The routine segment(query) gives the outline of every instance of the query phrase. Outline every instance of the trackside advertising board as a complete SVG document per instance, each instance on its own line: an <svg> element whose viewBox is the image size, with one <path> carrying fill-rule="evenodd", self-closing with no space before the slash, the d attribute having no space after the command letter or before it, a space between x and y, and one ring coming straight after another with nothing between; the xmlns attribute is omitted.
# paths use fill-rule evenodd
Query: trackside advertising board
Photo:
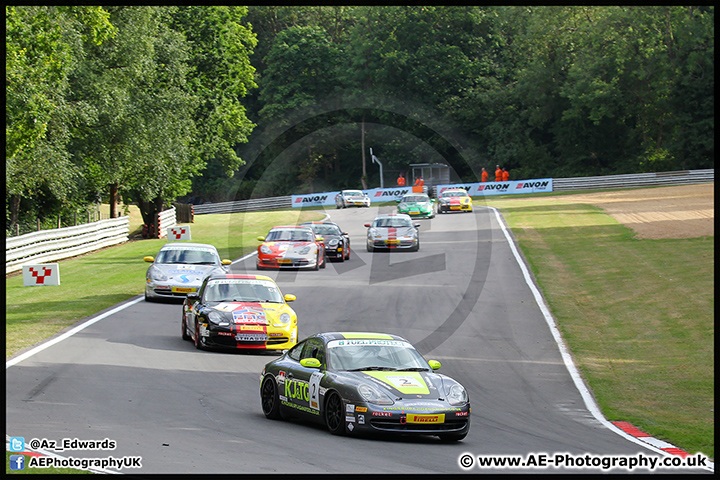
<svg viewBox="0 0 720 480"><path fill-rule="evenodd" d="M339 191L300 195L292 195L292 207L298 207L325 206L335 206L335 197L341 192ZM370 199L371 203L393 201L399 200L406 194L412 193L412 187L396 187L392 188L380 188L361 190L367 194Z"/></svg>
<svg viewBox="0 0 720 480"><path fill-rule="evenodd" d="M301 207L324 206L335 206L335 198L341 191L334 191L332 192L328 192L312 194L298 195L292 195L292 208Z"/></svg>
<svg viewBox="0 0 720 480"><path fill-rule="evenodd" d="M551 177L544 179L520 180L514 181L437 185L437 195L449 188L464 188L470 196L533 193L553 192L553 181ZM335 206L335 198L341 191L328 192L302 195L292 195L292 207L327 206ZM368 196L372 203L394 201L400 200L403 196L412 192L412 186L405 187L379 188L363 190Z"/></svg>
<svg viewBox="0 0 720 480"><path fill-rule="evenodd" d="M475 183L440 185L437 186L437 195L441 194L445 190L451 188L462 188L466 190L471 197L489 195L519 194L528 193L541 193L553 191L553 182L551 177L546 179L521 180L515 181Z"/></svg>

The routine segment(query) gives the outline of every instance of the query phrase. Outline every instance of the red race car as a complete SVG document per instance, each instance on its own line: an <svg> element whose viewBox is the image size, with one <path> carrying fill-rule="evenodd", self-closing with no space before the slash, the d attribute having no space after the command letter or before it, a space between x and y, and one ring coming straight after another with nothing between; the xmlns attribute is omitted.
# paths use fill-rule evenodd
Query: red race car
<svg viewBox="0 0 720 480"><path fill-rule="evenodd" d="M258 240L264 242L258 247L257 260L257 269L312 269L325 268L326 264L323 237L316 235L309 226L277 226L272 228L265 237L258 237Z"/></svg>

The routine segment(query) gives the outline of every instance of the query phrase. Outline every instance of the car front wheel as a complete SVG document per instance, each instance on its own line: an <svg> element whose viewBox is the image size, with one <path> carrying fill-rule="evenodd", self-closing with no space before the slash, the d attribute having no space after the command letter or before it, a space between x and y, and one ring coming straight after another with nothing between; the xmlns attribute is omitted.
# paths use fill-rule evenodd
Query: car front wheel
<svg viewBox="0 0 720 480"><path fill-rule="evenodd" d="M343 408L343 403L340 395L335 392L332 392L326 401L325 408L325 422L327 427L331 434L336 435L343 435L345 432L345 427L344 423L345 415Z"/></svg>

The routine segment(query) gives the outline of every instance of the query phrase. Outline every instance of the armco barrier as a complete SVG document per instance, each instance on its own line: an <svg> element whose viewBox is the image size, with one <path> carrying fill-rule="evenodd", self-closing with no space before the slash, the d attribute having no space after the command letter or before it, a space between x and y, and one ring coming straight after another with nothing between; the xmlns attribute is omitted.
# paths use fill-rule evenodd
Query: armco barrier
<svg viewBox="0 0 720 480"><path fill-rule="evenodd" d="M706 183L714 183L714 169L707 169L703 170L691 170L667 172L585 177L553 178L553 191L566 191L594 189L637 188L635 187L684 185ZM206 214L242 212L292 208L292 196L284 196L261 199L245 200L212 204L195 205L194 213L198 215Z"/></svg>
<svg viewBox="0 0 720 480"><path fill-rule="evenodd" d="M274 197L259 199L254 199L210 204L194 205L194 215L226 213L232 213L250 211L255 211L292 208L292 196L283 196L281 197Z"/></svg>
<svg viewBox="0 0 720 480"><path fill-rule="evenodd" d="M22 264L46 262L67 258L126 241L129 235L129 217L121 217L78 226L36 232L17 237L11 237L6 240L6 274L22 269ZM553 179L553 191L567 191L593 189L633 188L651 186L663 186L714 183L714 169L665 172L587 177L560 178ZM292 195L267 198L199 205L194 206L194 215L242 212L292 208ZM174 207L159 214L160 231L159 236L166 236L168 228L176 225L176 211Z"/></svg>
<svg viewBox="0 0 720 480"><path fill-rule="evenodd" d="M174 206L167 210L158 213L158 238L162 238L166 236L168 229L177 225L176 216L176 210Z"/></svg>
<svg viewBox="0 0 720 480"><path fill-rule="evenodd" d="M6 239L6 274L14 272L22 269L22 265L32 263L45 263L68 258L127 241L129 236L129 217L125 216L76 226L50 230L44 230Z"/></svg>
<svg viewBox="0 0 720 480"><path fill-rule="evenodd" d="M706 169L702 170L692 170L634 174L587 177L561 178L553 179L553 191L566 191L592 189L631 188L649 186L661 186L682 185L706 183L714 183L714 169Z"/></svg>

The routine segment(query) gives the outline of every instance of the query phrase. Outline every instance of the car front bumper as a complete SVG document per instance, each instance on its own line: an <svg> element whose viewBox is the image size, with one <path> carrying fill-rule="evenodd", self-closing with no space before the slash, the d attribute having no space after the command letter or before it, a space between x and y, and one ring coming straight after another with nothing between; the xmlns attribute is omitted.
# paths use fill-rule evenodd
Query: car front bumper
<svg viewBox="0 0 720 480"><path fill-rule="evenodd" d="M373 239L368 242L375 248L400 249L410 249L414 248L417 244L417 239L408 240L406 239Z"/></svg>
<svg viewBox="0 0 720 480"><path fill-rule="evenodd" d="M386 407L370 404L355 404L345 401L346 421L346 430L351 433L368 432L389 432L401 434L435 435L448 433L457 434L466 433L470 426L470 408L469 404L459 407L451 407L447 405L439 405L435 402L416 402L400 403Z"/></svg>
<svg viewBox="0 0 720 480"><path fill-rule="evenodd" d="M207 326L201 323L198 327L203 346L211 348L226 349L249 349L272 350L282 350L292 348L297 342L297 326L284 330L277 330L260 333L251 334L239 332L233 332L229 327L223 327L211 324Z"/></svg>
<svg viewBox="0 0 720 480"><path fill-rule="evenodd" d="M286 268L291 269L312 269L317 267L318 259L314 256L310 257L292 257L270 256L259 256L257 260L257 268L280 269Z"/></svg>
<svg viewBox="0 0 720 480"><path fill-rule="evenodd" d="M181 285L164 282L146 281L145 290L145 294L146 298L158 299L161 298L173 298L182 299L186 297L188 293L196 292L200 285L193 285L181 284Z"/></svg>

